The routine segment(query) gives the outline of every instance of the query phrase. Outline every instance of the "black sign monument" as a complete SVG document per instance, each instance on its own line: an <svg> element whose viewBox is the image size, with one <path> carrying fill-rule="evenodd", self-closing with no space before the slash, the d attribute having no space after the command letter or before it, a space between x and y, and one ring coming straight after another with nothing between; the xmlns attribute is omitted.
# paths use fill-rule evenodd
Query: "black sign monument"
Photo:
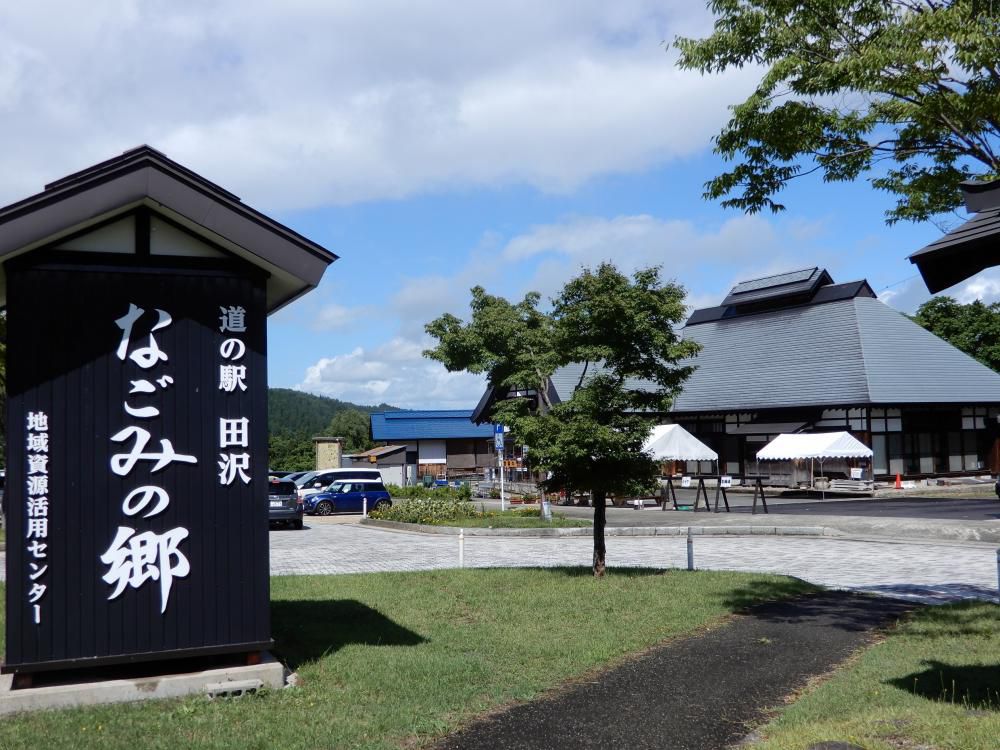
<svg viewBox="0 0 1000 750"><path fill-rule="evenodd" d="M39 195L0 211L0 242L8 315L7 498L7 626L5 671L23 673L86 665L235 652L255 653L271 645L269 605L266 313L313 287L334 255L242 204L233 196L146 146L51 185Z"/></svg>

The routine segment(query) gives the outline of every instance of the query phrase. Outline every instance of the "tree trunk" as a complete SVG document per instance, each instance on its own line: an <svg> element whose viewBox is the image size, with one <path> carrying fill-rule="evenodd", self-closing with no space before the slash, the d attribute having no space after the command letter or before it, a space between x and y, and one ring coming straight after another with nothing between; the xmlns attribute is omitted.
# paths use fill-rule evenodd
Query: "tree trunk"
<svg viewBox="0 0 1000 750"><path fill-rule="evenodd" d="M603 577L605 572L605 559L606 555L605 538L606 512L606 496L604 492L594 490L591 494L594 511L593 530L594 539L593 570L594 576L598 578Z"/></svg>

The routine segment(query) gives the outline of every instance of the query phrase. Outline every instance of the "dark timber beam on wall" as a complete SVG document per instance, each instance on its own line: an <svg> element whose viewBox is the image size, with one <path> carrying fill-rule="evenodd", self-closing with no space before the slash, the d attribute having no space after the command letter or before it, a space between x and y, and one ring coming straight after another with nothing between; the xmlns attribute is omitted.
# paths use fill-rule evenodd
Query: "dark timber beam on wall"
<svg viewBox="0 0 1000 750"><path fill-rule="evenodd" d="M144 207L140 207L135 212L134 224L135 238L135 244L134 249L137 256L147 257L150 255L151 233L151 217L149 209Z"/></svg>

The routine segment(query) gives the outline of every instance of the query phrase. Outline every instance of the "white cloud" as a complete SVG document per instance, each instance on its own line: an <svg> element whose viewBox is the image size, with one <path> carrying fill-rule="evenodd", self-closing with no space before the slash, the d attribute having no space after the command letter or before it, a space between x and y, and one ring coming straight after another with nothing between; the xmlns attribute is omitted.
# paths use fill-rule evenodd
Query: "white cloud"
<svg viewBox="0 0 1000 750"><path fill-rule="evenodd" d="M404 330L415 335L423 329L416 327L446 311L463 316L467 310L470 286L481 284L490 292L518 298L528 291L538 291L545 297L552 297L582 268L609 261L626 274L650 265L662 265L664 276L682 284L700 300L720 301L719 291L737 281L801 267L801 251L804 235L814 240L822 231L822 226L797 220L781 224L759 216L737 216L716 227L700 227L690 220L663 219L647 215L624 215L611 218L586 216L538 226L509 240L497 254L474 253L470 261L450 276L436 275L408 279L394 295L392 307L403 322ZM705 283L705 275L711 275L710 291L697 288Z"/></svg>
<svg viewBox="0 0 1000 750"><path fill-rule="evenodd" d="M985 270L963 283L942 293L955 297L960 303L967 304L976 300L980 300L987 304L1000 301L1000 270L994 268Z"/></svg>
<svg viewBox="0 0 1000 750"><path fill-rule="evenodd" d="M937 296L948 296L963 304L967 304L977 300L989 304L1000 301L1000 269L992 268L983 271L969 279L954 286L937 293ZM920 276L886 290L877 291L880 300L901 311L910 314L914 313L919 306L932 298Z"/></svg>
<svg viewBox="0 0 1000 750"><path fill-rule="evenodd" d="M441 364L422 356L423 348L432 345L430 341L417 342L411 339L395 338L371 350L358 347L349 353L321 359L307 369L304 380L295 387L299 389L361 404L373 404L383 402L406 408L474 408L485 388L484 378L466 373L448 373Z"/></svg>
<svg viewBox="0 0 1000 750"><path fill-rule="evenodd" d="M145 141L270 211L402 196L449 187L526 183L548 191L566 191L596 175L645 168L707 148L709 138L728 117L725 106L749 91L756 71L747 70L709 77L677 70L660 42L676 34L705 32L708 16L697 4L648 0L480 3L424 2L332 3L310 0L277 4L260 0L159 3L120 0L96 5L71 2L11 3L0 9L0 107L6 136L0 202L35 193L45 182Z"/></svg>
<svg viewBox="0 0 1000 750"><path fill-rule="evenodd" d="M363 306L355 307L348 307L340 304L332 303L321 308L316 314L311 323L312 330L321 331L331 331L347 329L373 312L371 308Z"/></svg>

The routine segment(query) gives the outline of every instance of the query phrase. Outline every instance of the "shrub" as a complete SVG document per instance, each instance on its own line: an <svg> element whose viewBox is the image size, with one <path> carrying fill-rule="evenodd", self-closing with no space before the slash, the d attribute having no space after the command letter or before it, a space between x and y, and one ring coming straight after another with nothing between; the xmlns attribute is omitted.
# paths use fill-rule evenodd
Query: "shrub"
<svg viewBox="0 0 1000 750"><path fill-rule="evenodd" d="M386 488L393 498L428 499L436 498L437 499L446 498L466 501L471 499L471 488L467 483L457 487L448 486L444 487L433 486L428 488L420 484L415 485L401 486L387 483Z"/></svg>
<svg viewBox="0 0 1000 750"><path fill-rule="evenodd" d="M377 519L420 524L429 524L441 521L451 521L474 517L478 514L472 504L456 496L458 491L451 493L443 492L439 489L431 492L430 497L416 497L405 499L391 507L370 512L370 516Z"/></svg>

